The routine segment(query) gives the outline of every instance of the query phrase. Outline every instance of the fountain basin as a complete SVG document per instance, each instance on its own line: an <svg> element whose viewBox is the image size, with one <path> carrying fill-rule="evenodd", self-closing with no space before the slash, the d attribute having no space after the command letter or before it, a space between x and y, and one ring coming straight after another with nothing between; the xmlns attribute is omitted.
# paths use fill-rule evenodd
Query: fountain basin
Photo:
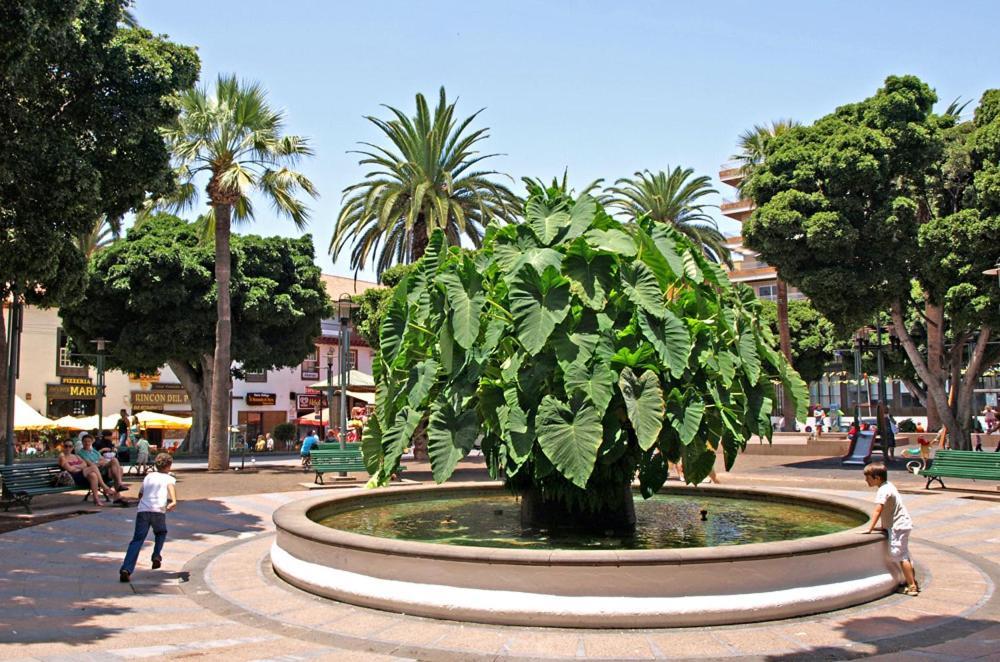
<svg viewBox="0 0 1000 662"><path fill-rule="evenodd" d="M773 542L675 549L547 550L460 546L384 538L329 528L314 521L336 512L383 502L408 502L445 496L453 499L506 493L502 485L477 483L409 487L328 494L285 505L274 513L277 535L270 555L275 572L287 582L315 594L362 606L430 617L499 624L599 628L692 626L770 620L833 610L866 602L894 592L900 580L898 565L888 562L884 535L864 535L865 525L831 534ZM869 503L750 488L670 486L663 493L725 496L735 499L777 501L854 515L862 522Z"/></svg>

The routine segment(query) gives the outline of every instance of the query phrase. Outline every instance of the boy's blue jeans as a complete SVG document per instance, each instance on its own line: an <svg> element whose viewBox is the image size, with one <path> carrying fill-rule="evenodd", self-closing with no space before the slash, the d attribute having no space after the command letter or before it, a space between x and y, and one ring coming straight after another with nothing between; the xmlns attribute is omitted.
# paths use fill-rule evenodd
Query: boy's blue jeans
<svg viewBox="0 0 1000 662"><path fill-rule="evenodd" d="M167 535L166 514L154 512L137 512L134 535L128 547L121 569L133 574L141 548L147 536L149 529L152 528L154 533L154 546L152 554L154 558L160 556Z"/></svg>

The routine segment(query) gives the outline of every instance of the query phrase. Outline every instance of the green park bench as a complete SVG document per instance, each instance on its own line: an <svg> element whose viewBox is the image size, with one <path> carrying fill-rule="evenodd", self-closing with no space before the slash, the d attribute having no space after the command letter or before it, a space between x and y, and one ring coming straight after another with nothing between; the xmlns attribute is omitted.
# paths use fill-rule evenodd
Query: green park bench
<svg viewBox="0 0 1000 662"><path fill-rule="evenodd" d="M23 505L28 513L31 513L30 502L35 496L68 492L82 489L74 485L66 486L55 485L56 479L62 470L57 463L28 463L6 466L0 466L0 480L2 480L2 496L0 496L5 512L9 510L11 505Z"/></svg>
<svg viewBox="0 0 1000 662"><path fill-rule="evenodd" d="M318 484L324 484L323 473L342 472L367 472L363 459L360 444L348 444L346 449L340 449L338 444L322 444L315 447L310 451L311 468L315 471L316 476L314 482Z"/></svg>
<svg viewBox="0 0 1000 662"><path fill-rule="evenodd" d="M944 477L967 478L977 480L989 480L1000 481L1000 453L988 453L972 451L946 450L941 450L936 453L930 466L920 471L919 475L928 478L924 489L929 489L931 483L936 480L942 488L946 487L940 478Z"/></svg>

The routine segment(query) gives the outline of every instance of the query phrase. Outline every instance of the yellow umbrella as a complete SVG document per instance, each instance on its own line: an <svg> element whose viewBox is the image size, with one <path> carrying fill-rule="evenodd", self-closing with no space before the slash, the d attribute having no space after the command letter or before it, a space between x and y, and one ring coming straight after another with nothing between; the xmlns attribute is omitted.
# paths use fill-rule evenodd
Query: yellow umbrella
<svg viewBox="0 0 1000 662"><path fill-rule="evenodd" d="M192 426L192 418L175 416L161 412L143 411L136 415L143 426L148 429L186 430Z"/></svg>
<svg viewBox="0 0 1000 662"><path fill-rule="evenodd" d="M15 395L14 426L14 430L36 430L56 427L55 422L39 413L18 396Z"/></svg>

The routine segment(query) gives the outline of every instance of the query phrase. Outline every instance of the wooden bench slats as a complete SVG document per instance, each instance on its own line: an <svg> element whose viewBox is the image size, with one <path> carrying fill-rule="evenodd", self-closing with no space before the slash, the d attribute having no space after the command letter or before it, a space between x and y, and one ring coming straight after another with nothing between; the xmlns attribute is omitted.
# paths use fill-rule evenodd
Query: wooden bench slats
<svg viewBox="0 0 1000 662"><path fill-rule="evenodd" d="M929 489L931 482L936 481L945 489L942 477L951 477L1000 481L1000 454L986 453L974 451L940 450L936 454L930 467L919 472L921 476L927 477L925 489Z"/></svg>

